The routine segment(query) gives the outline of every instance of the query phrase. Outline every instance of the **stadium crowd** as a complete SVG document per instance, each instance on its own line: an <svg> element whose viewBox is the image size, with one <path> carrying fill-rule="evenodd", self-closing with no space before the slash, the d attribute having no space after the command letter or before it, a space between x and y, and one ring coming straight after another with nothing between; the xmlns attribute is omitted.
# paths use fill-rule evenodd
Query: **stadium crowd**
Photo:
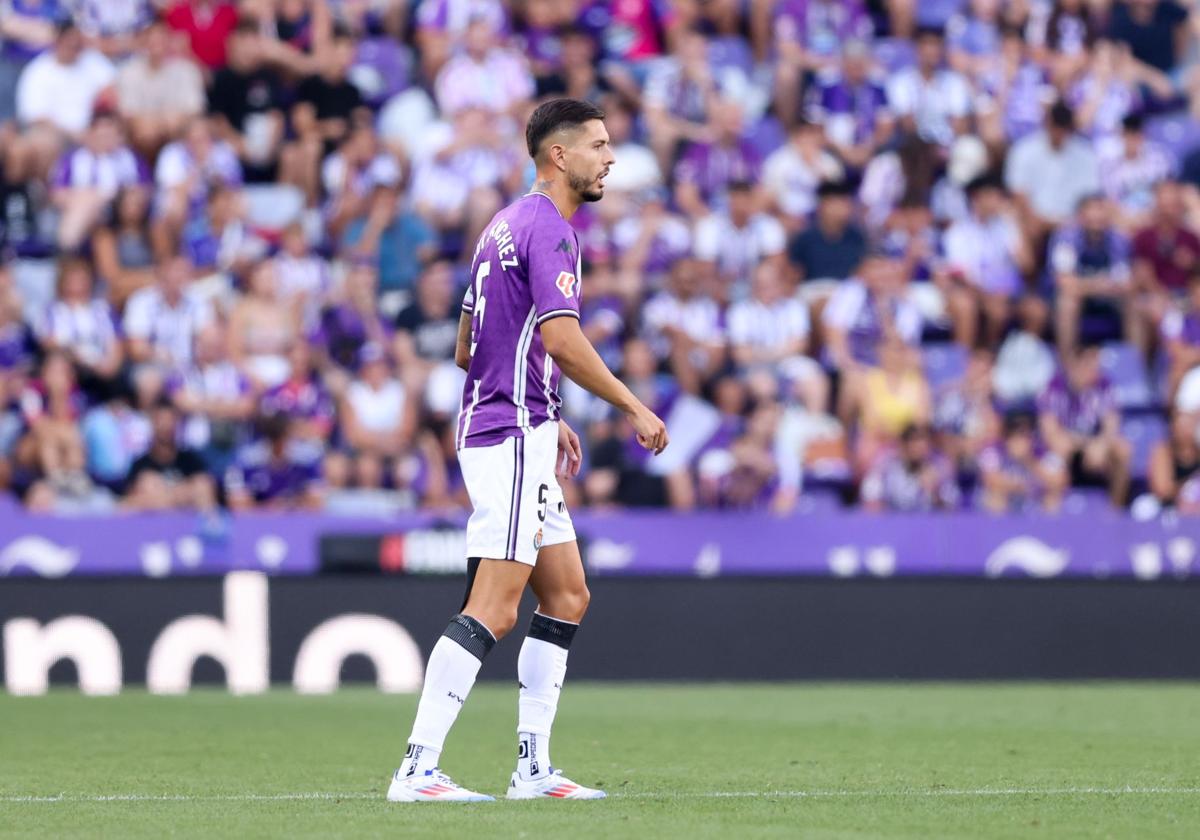
<svg viewBox="0 0 1200 840"><path fill-rule="evenodd" d="M0 485L34 511L316 509L359 513L466 504L453 449L463 376L453 362L459 306L475 241L495 211L530 187L522 125L536 103L553 96L588 98L604 107L616 157L603 200L573 218L584 250L583 327L608 363L668 424L673 445L658 459L645 456L622 418L570 386L563 411L585 439L586 470L567 490L572 505L795 509L829 498L878 510L1054 511L1072 503L1200 512L1200 9L1164 0L248 0L0 0Z"/></svg>

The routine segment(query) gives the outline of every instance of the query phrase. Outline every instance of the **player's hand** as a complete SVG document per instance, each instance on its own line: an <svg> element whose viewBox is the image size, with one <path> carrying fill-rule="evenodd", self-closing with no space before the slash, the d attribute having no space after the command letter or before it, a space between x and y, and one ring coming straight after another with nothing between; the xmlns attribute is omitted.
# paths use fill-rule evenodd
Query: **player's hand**
<svg viewBox="0 0 1200 840"><path fill-rule="evenodd" d="M651 411L643 405L627 415L629 421L633 427L639 444L644 448L653 451L656 456L665 449L669 442L665 423Z"/></svg>
<svg viewBox="0 0 1200 840"><path fill-rule="evenodd" d="M582 454L580 441L577 435L566 422L560 419L559 423L558 442L557 475L561 478L573 478L579 473L582 461Z"/></svg>

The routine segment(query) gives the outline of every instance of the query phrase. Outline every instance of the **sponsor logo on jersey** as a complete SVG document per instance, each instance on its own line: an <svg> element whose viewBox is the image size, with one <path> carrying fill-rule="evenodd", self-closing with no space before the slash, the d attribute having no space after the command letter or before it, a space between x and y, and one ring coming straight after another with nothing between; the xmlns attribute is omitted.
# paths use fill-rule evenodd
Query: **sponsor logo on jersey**
<svg viewBox="0 0 1200 840"><path fill-rule="evenodd" d="M571 244L563 237L558 244L555 249L556 252L561 251L569 256L571 253Z"/></svg>
<svg viewBox="0 0 1200 840"><path fill-rule="evenodd" d="M563 270L558 276L556 282L556 286L567 300L574 297L577 280L574 274Z"/></svg>

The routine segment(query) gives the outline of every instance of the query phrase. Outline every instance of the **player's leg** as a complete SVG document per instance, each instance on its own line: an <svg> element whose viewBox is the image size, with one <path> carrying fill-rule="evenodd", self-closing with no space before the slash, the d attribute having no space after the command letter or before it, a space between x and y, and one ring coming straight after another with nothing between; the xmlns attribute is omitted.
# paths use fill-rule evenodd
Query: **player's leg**
<svg viewBox="0 0 1200 840"><path fill-rule="evenodd" d="M428 661L423 689L404 762L393 778L388 798L401 801L440 799L486 798L460 789L437 771L444 741L470 691L482 662L494 645L515 624L518 606L536 557L531 545L527 551L518 551L516 541L522 505L529 505L523 443L519 437L491 447L468 449L460 452L460 462L474 508L467 530L467 552L471 557L496 558L470 561L468 590L463 609L453 617L435 646Z"/></svg>
<svg viewBox="0 0 1200 840"><path fill-rule="evenodd" d="M590 600L579 550L572 531L570 541L543 547L529 582L539 601L518 658L519 701L518 706L518 764L507 793L508 798L601 799L605 792L580 785L565 777L552 766L550 751L551 733L566 672L569 649Z"/></svg>

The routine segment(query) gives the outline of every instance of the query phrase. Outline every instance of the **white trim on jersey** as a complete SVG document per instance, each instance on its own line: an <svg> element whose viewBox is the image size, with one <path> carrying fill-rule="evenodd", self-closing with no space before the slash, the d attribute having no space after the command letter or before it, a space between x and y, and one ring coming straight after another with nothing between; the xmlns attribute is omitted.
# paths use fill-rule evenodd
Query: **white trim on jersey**
<svg viewBox="0 0 1200 840"><path fill-rule="evenodd" d="M536 315L536 306L531 306L516 347L516 356L514 360L514 376L513 387L514 403L516 407L516 423L523 433L528 433L532 431L529 422L529 412L525 402L528 373L528 353L532 341Z"/></svg>
<svg viewBox="0 0 1200 840"><path fill-rule="evenodd" d="M540 325L551 318L566 315L572 316L579 320L580 316L576 310L569 308L562 308L548 311L539 316L536 323Z"/></svg>
<svg viewBox="0 0 1200 840"><path fill-rule="evenodd" d="M482 383L482 379L478 379L474 384L472 400L466 411L459 443L459 449L464 448L468 433L473 413L480 397L480 388Z"/></svg>
<svg viewBox="0 0 1200 840"><path fill-rule="evenodd" d="M550 383L553 373L553 361L550 355L546 354L544 357L544 367L542 380L544 388L544 392L547 404L547 410L548 420L555 420L555 403L551 391Z"/></svg>

